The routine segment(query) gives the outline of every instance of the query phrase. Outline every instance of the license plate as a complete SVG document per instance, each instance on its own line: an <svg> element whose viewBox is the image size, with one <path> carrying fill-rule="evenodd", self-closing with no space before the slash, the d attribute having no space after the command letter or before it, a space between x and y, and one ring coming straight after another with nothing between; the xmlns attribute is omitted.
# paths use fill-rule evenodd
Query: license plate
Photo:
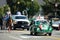
<svg viewBox="0 0 60 40"><path fill-rule="evenodd" d="M25 26L20 26L23 27Z"/></svg>

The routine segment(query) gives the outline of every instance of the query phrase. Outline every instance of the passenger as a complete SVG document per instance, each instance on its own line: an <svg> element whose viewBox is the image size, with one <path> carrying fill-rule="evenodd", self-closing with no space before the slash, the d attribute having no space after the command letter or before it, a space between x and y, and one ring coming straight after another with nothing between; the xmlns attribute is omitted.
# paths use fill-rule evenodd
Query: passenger
<svg viewBox="0 0 60 40"><path fill-rule="evenodd" d="M19 11L17 11L17 15L21 15L21 12Z"/></svg>

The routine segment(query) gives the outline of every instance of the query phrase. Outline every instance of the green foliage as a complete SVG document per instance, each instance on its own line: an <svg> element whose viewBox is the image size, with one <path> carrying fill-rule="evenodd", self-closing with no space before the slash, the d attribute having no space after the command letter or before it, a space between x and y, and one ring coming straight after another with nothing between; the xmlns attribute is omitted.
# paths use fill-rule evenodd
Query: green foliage
<svg viewBox="0 0 60 40"><path fill-rule="evenodd" d="M37 13L35 12L38 12L40 7L36 1L32 2L34 3L30 2L27 2L27 7L29 10L28 9L29 16L33 16Z"/></svg>
<svg viewBox="0 0 60 40"><path fill-rule="evenodd" d="M43 5L42 6L42 7L44 11L45 16L46 15L50 13L53 15L55 14L56 11L58 16L59 14L60 16L60 10L59 12L60 8L59 9L60 5L59 2L60 4L60 0L44 0L45 4ZM57 2L58 4L58 6L56 8L55 5ZM56 10L57 8L57 12Z"/></svg>
<svg viewBox="0 0 60 40"><path fill-rule="evenodd" d="M9 5L6 5L2 8L4 8L4 12L8 11L6 10L10 10L10 9Z"/></svg>
<svg viewBox="0 0 60 40"><path fill-rule="evenodd" d="M33 15L31 16L35 15L35 13L39 11L39 7L38 2L37 2L34 0L33 2L30 0L11 0L9 1L7 0L7 4L10 6L12 13L14 13L15 15L16 11L17 10L18 10L22 12L24 9L25 11L27 7L29 10L28 11L28 15Z"/></svg>
<svg viewBox="0 0 60 40"><path fill-rule="evenodd" d="M4 12L4 8L2 7L0 7L0 18L1 18Z"/></svg>
<svg viewBox="0 0 60 40"><path fill-rule="evenodd" d="M8 10L9 10L9 6L7 5L0 7L0 18L5 15L7 9Z"/></svg>

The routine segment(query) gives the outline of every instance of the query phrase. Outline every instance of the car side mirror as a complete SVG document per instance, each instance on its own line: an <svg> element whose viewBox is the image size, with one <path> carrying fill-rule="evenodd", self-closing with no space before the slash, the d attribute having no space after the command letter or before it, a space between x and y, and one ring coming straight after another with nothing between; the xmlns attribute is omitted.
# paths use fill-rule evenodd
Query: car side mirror
<svg viewBox="0 0 60 40"><path fill-rule="evenodd" d="M50 20L49 24L50 22L50 26L52 26L52 22Z"/></svg>

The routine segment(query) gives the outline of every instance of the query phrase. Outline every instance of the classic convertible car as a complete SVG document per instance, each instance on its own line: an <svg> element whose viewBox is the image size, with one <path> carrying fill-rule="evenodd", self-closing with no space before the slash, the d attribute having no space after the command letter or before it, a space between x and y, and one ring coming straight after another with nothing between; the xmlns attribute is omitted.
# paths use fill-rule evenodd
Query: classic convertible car
<svg viewBox="0 0 60 40"><path fill-rule="evenodd" d="M52 27L51 23L46 21L46 20L41 21L39 20L34 20L33 25L31 25L30 30L30 34L33 35L47 35L47 33L50 37L51 35L53 30Z"/></svg>

